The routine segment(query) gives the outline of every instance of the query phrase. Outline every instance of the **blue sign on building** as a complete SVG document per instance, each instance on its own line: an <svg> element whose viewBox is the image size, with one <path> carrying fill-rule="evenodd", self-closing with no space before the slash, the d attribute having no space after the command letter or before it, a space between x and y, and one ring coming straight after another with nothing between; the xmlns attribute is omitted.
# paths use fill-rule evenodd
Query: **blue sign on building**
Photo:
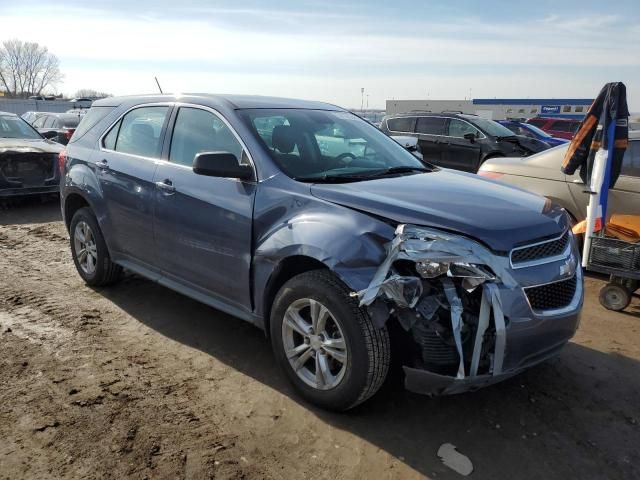
<svg viewBox="0 0 640 480"><path fill-rule="evenodd" d="M543 105L542 104L540 113L543 115L546 114L560 114L560 109L562 108L558 105Z"/></svg>

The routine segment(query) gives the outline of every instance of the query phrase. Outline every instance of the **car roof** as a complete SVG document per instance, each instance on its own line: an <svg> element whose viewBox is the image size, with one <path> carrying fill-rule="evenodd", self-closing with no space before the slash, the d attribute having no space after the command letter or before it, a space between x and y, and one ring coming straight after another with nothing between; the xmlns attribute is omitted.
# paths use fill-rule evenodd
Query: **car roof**
<svg viewBox="0 0 640 480"><path fill-rule="evenodd" d="M119 106L126 103L133 105L140 103L171 102L181 101L187 103L193 103L212 106L223 105L231 109L277 109L284 108L344 111L344 109L328 103L287 98L252 95L223 95L196 93L192 94L169 94L111 97L95 101L91 106Z"/></svg>
<svg viewBox="0 0 640 480"><path fill-rule="evenodd" d="M18 116L15 113L9 112L0 111L0 115L5 116Z"/></svg>

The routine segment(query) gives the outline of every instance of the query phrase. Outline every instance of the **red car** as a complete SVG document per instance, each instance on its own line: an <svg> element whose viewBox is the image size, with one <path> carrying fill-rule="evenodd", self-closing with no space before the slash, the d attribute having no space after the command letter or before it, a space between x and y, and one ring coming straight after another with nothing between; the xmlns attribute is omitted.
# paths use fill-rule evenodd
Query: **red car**
<svg viewBox="0 0 640 480"><path fill-rule="evenodd" d="M549 118L538 117L529 119L526 123L536 126L552 136L571 140L578 129L581 122L580 120L561 118Z"/></svg>

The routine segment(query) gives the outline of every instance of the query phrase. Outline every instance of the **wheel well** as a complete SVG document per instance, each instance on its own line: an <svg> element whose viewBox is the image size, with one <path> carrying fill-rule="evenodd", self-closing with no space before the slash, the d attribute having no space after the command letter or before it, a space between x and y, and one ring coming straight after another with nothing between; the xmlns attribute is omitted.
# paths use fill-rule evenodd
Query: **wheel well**
<svg viewBox="0 0 640 480"><path fill-rule="evenodd" d="M282 286L289 280L295 276L308 271L322 269L327 269L326 265L319 261L310 257L300 255L286 258L277 266L268 282L263 300L263 305L264 325L267 336L269 335L270 311L276 295Z"/></svg>
<svg viewBox="0 0 640 480"><path fill-rule="evenodd" d="M74 214L81 208L89 206L88 202L80 195L75 193L67 196L65 203L65 221L67 229L69 229Z"/></svg>

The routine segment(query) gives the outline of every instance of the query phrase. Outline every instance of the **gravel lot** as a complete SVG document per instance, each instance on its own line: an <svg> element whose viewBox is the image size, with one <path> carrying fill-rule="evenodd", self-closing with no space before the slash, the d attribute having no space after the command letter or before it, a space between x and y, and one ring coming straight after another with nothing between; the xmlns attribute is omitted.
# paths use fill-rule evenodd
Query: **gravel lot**
<svg viewBox="0 0 640 480"><path fill-rule="evenodd" d="M602 279L587 277L587 300L579 332L560 357L506 382L475 393L432 399L408 393L392 381L376 398L345 415L325 413L299 400L279 373L264 334L253 327L134 275L115 286L95 291L83 285L71 261L67 237L56 201L41 204L33 201L0 210L0 478L376 478L461 478L442 464L435 454L442 443L451 442L474 463L472 478L583 478L640 478L640 301L636 298L625 314L608 312L598 304L597 295Z"/></svg>

